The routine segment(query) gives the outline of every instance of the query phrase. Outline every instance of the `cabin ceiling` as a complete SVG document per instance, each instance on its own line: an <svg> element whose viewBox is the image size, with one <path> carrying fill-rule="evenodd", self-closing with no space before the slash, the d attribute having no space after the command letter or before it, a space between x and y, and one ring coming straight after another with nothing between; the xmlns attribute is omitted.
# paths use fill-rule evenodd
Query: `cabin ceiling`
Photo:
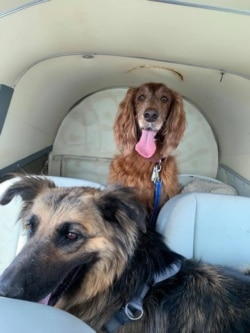
<svg viewBox="0 0 250 333"><path fill-rule="evenodd" d="M0 83L14 87L15 91L0 139L0 156L5 156L0 162L0 169L22 158L53 144L58 127L69 109L81 98L100 89L137 85L147 81L162 81L199 106L211 125L218 140L221 156L221 162L226 164L250 180L250 149L248 144L250 133L248 125L250 121L249 111L250 45L248 38L250 27L250 18L247 13L250 9L249 1L228 1L230 8L244 10L245 14L205 9L174 4L142 0L74 0L22 1L2 0L0 4L0 43L1 47L0 68ZM16 151L13 132L18 124L18 151ZM224 1L213 1L213 5L221 6ZM235 131L239 131L241 136L231 134Z"/></svg>
<svg viewBox="0 0 250 333"><path fill-rule="evenodd" d="M145 0L128 0L124 1L110 0L73 0L69 1L65 0L52 0L39 3L38 4L2 17L0 21L1 31L1 55L5 60L0 62L0 71L2 80L9 85L13 85L16 79L31 66L44 59L65 54L79 53L83 54L88 53L106 54L162 60L216 69L249 77L250 73L249 59L250 49L246 34L249 29L249 16L211 10L187 7ZM0 1L6 12L8 2L9 9L13 8L14 1ZM17 3L25 5L28 1L17 1Z"/></svg>

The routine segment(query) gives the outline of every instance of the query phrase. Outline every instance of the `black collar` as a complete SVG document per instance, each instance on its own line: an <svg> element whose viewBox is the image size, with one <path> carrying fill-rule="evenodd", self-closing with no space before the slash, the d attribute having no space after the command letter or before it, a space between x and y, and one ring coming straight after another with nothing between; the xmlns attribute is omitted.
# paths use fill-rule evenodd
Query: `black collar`
<svg viewBox="0 0 250 333"><path fill-rule="evenodd" d="M178 262L172 264L163 272L159 274L155 274L151 283L142 283L136 295L121 308L113 314L113 316L103 325L102 329L107 333L115 333L119 327L129 322L134 321L141 319L144 313L143 308L143 302L149 290L159 283L170 278L178 273L182 265Z"/></svg>

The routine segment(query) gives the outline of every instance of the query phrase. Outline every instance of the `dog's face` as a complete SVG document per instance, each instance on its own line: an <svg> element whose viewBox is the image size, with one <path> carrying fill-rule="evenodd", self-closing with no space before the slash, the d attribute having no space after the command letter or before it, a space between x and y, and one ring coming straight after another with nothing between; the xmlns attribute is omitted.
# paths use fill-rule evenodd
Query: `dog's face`
<svg viewBox="0 0 250 333"><path fill-rule="evenodd" d="M134 151L136 145L141 138L142 134L147 132L147 139L154 140L159 151L161 157L168 157L171 153L178 145L184 133L186 121L183 106L183 101L181 95L168 87L161 83L146 83L136 88L130 88L121 102L114 123L114 136L117 147L125 156Z"/></svg>
<svg viewBox="0 0 250 333"><path fill-rule="evenodd" d="M24 206L21 213L21 217L29 235L28 241L20 253L6 270L0 278L0 295L8 297L23 299L37 302L50 294L50 305L59 302L63 304L80 288L84 299L92 298L96 294L106 289L123 270L128 258L132 255L139 230L144 231L144 210L136 201L134 193L129 189L116 187L101 191L89 188L56 188L52 182L36 177L25 177L11 186L2 197L0 203L5 205L16 195L20 195L24 201Z"/></svg>
<svg viewBox="0 0 250 333"><path fill-rule="evenodd" d="M172 91L163 84L159 83L148 83L144 84L136 89L134 99L134 104L135 116L137 120L140 129L146 129L158 132L162 127L167 118L170 111L172 101L174 97Z"/></svg>

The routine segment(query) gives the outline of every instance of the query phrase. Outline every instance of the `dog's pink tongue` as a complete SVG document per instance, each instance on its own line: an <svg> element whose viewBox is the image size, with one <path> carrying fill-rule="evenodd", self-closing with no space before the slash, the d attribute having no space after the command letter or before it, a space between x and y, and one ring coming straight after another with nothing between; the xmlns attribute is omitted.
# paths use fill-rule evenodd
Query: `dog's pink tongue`
<svg viewBox="0 0 250 333"><path fill-rule="evenodd" d="M142 134L138 143L136 144L135 149L140 155L146 158L150 158L154 153L156 149L156 146L154 138L156 133L150 130L142 130Z"/></svg>
<svg viewBox="0 0 250 333"><path fill-rule="evenodd" d="M51 294L50 294L43 299L38 302L41 304L43 304L48 305L48 304Z"/></svg>

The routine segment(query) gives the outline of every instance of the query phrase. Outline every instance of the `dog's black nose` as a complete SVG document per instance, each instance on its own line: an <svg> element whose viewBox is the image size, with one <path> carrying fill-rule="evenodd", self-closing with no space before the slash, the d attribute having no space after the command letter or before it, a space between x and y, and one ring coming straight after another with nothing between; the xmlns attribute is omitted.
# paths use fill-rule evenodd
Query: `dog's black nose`
<svg viewBox="0 0 250 333"><path fill-rule="evenodd" d="M152 109L149 109L145 111L144 114L144 119L148 122L153 122L157 120L158 116L158 112L156 110Z"/></svg>

